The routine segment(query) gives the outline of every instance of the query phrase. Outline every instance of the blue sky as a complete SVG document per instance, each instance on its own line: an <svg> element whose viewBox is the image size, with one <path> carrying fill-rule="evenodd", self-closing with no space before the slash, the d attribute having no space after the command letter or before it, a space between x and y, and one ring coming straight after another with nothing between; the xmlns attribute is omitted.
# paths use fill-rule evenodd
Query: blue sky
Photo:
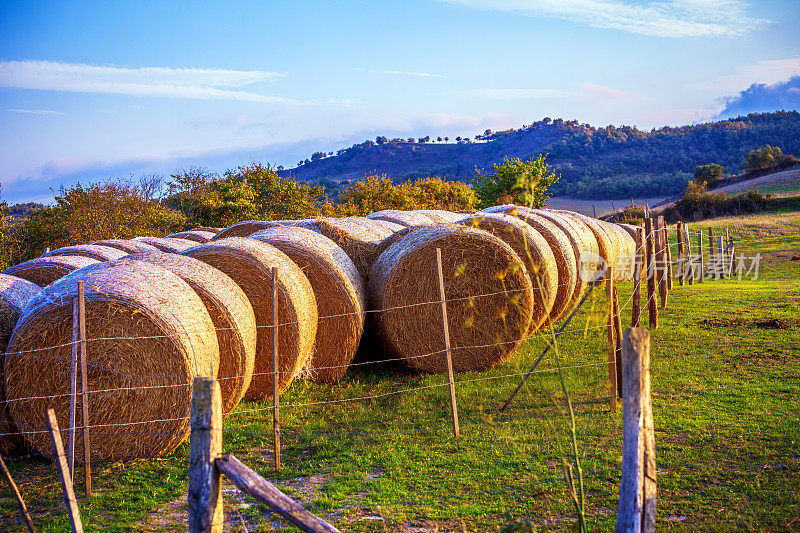
<svg viewBox="0 0 800 533"><path fill-rule="evenodd" d="M495 130L521 126L545 117L575 119L595 125L634 125L645 128L696 123L743 112L799 107L800 77L800 0L437 0L393 2L275 2L3 2L0 6L0 176L3 198L11 201L48 200L50 187L102 178L168 172L194 165L218 171L254 160L292 166L318 149L331 151L374 136L471 136L488 128Z"/></svg>

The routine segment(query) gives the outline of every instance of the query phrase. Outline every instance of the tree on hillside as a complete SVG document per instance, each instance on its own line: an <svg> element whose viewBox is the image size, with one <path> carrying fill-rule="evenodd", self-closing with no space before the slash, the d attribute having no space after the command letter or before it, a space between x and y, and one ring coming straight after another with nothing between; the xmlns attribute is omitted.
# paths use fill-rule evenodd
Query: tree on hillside
<svg viewBox="0 0 800 533"><path fill-rule="evenodd" d="M447 137L444 137L444 141L447 142L449 141L449 137L445 136Z"/></svg>
<svg viewBox="0 0 800 533"><path fill-rule="evenodd" d="M326 157L326 153L319 151L312 153L311 160L313 161L317 161L322 159Z"/></svg>
<svg viewBox="0 0 800 533"><path fill-rule="evenodd" d="M699 185L702 184L709 188L713 187L723 179L724 167L718 164L709 164L705 165L696 166L694 173L694 182Z"/></svg>
<svg viewBox="0 0 800 533"><path fill-rule="evenodd" d="M474 179L474 189L477 196L480 208L486 208L491 206L512 203L539 209L546 204L550 196L547 192L548 188L558 181L561 177L551 172L546 160L546 153L535 158L525 161L518 158L510 159L506 157L502 163L494 165L494 171L490 174L484 174L480 169L476 169L477 173Z"/></svg>
<svg viewBox="0 0 800 533"><path fill-rule="evenodd" d="M442 142L442 140L443 140L441 136L438 136L437 138L437 142Z"/></svg>
<svg viewBox="0 0 800 533"><path fill-rule="evenodd" d="M781 147L766 145L764 148L751 150L745 157L745 170L750 172L769 168L773 167L777 167L794 164L798 162L797 158L789 154L783 154Z"/></svg>
<svg viewBox="0 0 800 533"><path fill-rule="evenodd" d="M384 136L377 136L375 140L376 144L380 145L385 144L388 142L388 138Z"/></svg>

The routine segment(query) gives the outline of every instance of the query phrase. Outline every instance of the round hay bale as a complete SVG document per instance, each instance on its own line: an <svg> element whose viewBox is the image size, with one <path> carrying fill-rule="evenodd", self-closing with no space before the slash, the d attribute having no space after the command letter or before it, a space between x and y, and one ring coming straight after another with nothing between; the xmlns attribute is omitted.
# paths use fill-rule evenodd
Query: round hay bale
<svg viewBox="0 0 800 533"><path fill-rule="evenodd" d="M526 207L507 204L502 206L496 206L489 208L484 211L490 213L506 213L521 219L538 231L545 239L554 255L558 276L558 282L555 300L550 315L551 322L555 322L563 313L572 300L577 280L577 262L572 242L567 233L549 219L535 213Z"/></svg>
<svg viewBox="0 0 800 533"><path fill-rule="evenodd" d="M463 215L444 210L415 210L415 212L426 216L436 223L441 224L456 223L463 219Z"/></svg>
<svg viewBox="0 0 800 533"><path fill-rule="evenodd" d="M615 242L616 246L616 254L614 266L614 276L616 280L632 280L634 267L635 253L635 242L634 238L628 230L624 228L619 224L602 221L598 221Z"/></svg>
<svg viewBox="0 0 800 533"><path fill-rule="evenodd" d="M18 277L4 274L0 274L0 355L5 353L14 328L27 304L41 291L41 287L33 283ZM6 402L4 373L2 364L0 364L0 454L7 457L19 453L25 449L24 440L21 435L14 435L19 431L13 422Z"/></svg>
<svg viewBox="0 0 800 533"><path fill-rule="evenodd" d="M405 229L406 226L385 220L379 219L371 219L367 218L371 223L376 225L394 234Z"/></svg>
<svg viewBox="0 0 800 533"><path fill-rule="evenodd" d="M109 239L100 241L92 243L92 244L115 248L129 254L152 251L159 251L158 248L143 242L131 240L115 239Z"/></svg>
<svg viewBox="0 0 800 533"><path fill-rule="evenodd" d="M2 273L16 276L34 283L42 287L46 286L65 276L74 270L99 263L98 260L83 256L47 256L37 258L21 263L10 268Z"/></svg>
<svg viewBox="0 0 800 533"><path fill-rule="evenodd" d="M230 237L247 237L253 233L273 226L280 223L276 221L247 220L235 223L221 230L212 237L211 241L217 240Z"/></svg>
<svg viewBox="0 0 800 533"><path fill-rule="evenodd" d="M265 242L281 250L300 267L310 283L316 298L318 315L317 336L319 340L315 345L308 368L310 378L316 382L331 383L339 381L344 375L357 350L364 327L365 298L362 278L353 262L338 245L323 235L303 228L275 227L252 234L250 238Z"/></svg>
<svg viewBox="0 0 800 533"><path fill-rule="evenodd" d="M222 229L223 228L213 227L197 226L199 227L192 228L191 232L192 231L206 231L215 234L219 233Z"/></svg>
<svg viewBox="0 0 800 533"><path fill-rule="evenodd" d="M256 326L254 312L249 300L240 287L226 274L206 263L188 256L157 251L131 255L129 259L142 261L160 266L179 276L197 293L208 311L216 331L219 348L219 366L218 379L220 383L223 414L231 413L243 398L251 382L255 361L256 337Z"/></svg>
<svg viewBox="0 0 800 533"><path fill-rule="evenodd" d="M272 318L271 267L277 267L278 328L278 346L280 358L279 373L279 387L282 391L304 370L313 350L318 320L316 299L311 284L300 268L285 254L273 246L253 239L238 237L232 237L203 244L186 251L184 255L201 260L222 271L234 280L246 294L253 308L256 322L256 354L253 378L244 398L263 400L271 398L273 378L272 349L273 326Z"/></svg>
<svg viewBox="0 0 800 533"><path fill-rule="evenodd" d="M588 227L596 239L599 255L607 265L613 265L616 259L616 241L612 239L602 225L598 224L598 220L581 214L577 212L558 210L551 211L567 217Z"/></svg>
<svg viewBox="0 0 800 533"><path fill-rule="evenodd" d="M207 231L199 230L190 230L186 231L180 232L167 236L167 238L179 238L196 242L201 242L201 243L210 241L214 237L216 233Z"/></svg>
<svg viewBox="0 0 800 533"><path fill-rule="evenodd" d="M378 235L382 239L389 237L395 233L395 231L391 230L384 226L386 222L364 217L348 217L337 220L345 220L357 224ZM392 224L395 226L400 226L396 224Z"/></svg>
<svg viewBox="0 0 800 533"><path fill-rule="evenodd" d="M374 230L347 218L318 218L315 222L320 232L341 247L354 263L364 281L368 280L373 263L384 249L382 244L386 237L386 232Z"/></svg>
<svg viewBox="0 0 800 533"><path fill-rule="evenodd" d="M62 438L66 443L70 382L73 300L77 295L78 281L83 280L85 285L88 385L90 391L91 461L111 461L160 456L173 450L189 435L192 380L198 376L216 377L219 355L213 324L200 298L180 277L161 267L144 262L125 259L111 264L101 263L76 271L45 288L29 303L13 334L5 360L6 392L12 417L31 445L43 454L50 455L52 448L44 420L47 409L52 408L62 425ZM82 457L82 440L75 438L75 456Z"/></svg>
<svg viewBox="0 0 800 533"><path fill-rule="evenodd" d="M197 245L197 242L184 239L176 238L143 237L137 237L132 240L139 242L141 242L152 245L159 250L164 252L175 253L180 253Z"/></svg>
<svg viewBox="0 0 800 533"><path fill-rule="evenodd" d="M102 262L115 260L124 257L129 254L117 248L94 244L85 244L81 245L76 245L59 248L43 255L43 257L54 256L79 256L92 258Z"/></svg>
<svg viewBox="0 0 800 533"><path fill-rule="evenodd" d="M506 361L523 340L531 320L533 301L531 281L526 272L516 266L522 261L509 245L486 231L454 225L440 225L411 232L384 251L373 266L370 289L381 311L378 319L379 331L391 353L407 367L426 372L444 372L446 367L443 345L437 274L436 248L441 248L453 366L456 371L484 370Z"/></svg>
<svg viewBox="0 0 800 533"><path fill-rule="evenodd" d="M436 224L431 218L425 215L411 211L391 210L382 210L368 215L367 218L392 222L407 227L430 226Z"/></svg>
<svg viewBox="0 0 800 533"><path fill-rule="evenodd" d="M554 255L547 241L532 226L513 216L500 213L481 213L461 219L460 223L470 227L476 227L494 235L509 245L522 260L522 264L531 280L533 291L533 306L531 323L527 333L529 335L541 328L549 317L555 300L558 282L558 273Z"/></svg>

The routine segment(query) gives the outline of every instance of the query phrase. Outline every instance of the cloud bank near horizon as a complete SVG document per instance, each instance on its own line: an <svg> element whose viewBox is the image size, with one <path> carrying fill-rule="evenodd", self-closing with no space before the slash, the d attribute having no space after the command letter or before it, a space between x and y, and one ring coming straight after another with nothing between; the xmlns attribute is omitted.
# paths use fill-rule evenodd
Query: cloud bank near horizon
<svg viewBox="0 0 800 533"><path fill-rule="evenodd" d="M769 112L779 110L800 110L800 75L772 84L755 83L734 97L723 98L724 106L718 117L723 119L760 112Z"/></svg>

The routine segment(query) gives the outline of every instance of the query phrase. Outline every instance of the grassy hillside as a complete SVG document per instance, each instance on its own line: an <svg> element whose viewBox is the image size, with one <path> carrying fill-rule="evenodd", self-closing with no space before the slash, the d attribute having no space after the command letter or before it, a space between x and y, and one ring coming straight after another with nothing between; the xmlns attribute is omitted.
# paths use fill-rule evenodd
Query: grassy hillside
<svg viewBox="0 0 800 533"><path fill-rule="evenodd" d="M712 123L674 128L667 127L646 132L628 126L597 128L579 122L547 119L516 129L477 136L479 142L442 143L432 142L421 143L398 139L377 145L371 140L282 172L303 181L321 181L335 192L337 181L362 179L366 173L384 173L398 181L427 176L440 176L447 179L468 180L475 174L475 168L488 169L505 157L529 158L544 152L549 154L548 161L563 178L552 190L555 195L583 198L624 198L634 196L665 196L681 192L697 165L719 163L734 173L741 172L746 153L767 144L781 147L785 153L800 154L800 113L793 111L758 114Z"/></svg>

